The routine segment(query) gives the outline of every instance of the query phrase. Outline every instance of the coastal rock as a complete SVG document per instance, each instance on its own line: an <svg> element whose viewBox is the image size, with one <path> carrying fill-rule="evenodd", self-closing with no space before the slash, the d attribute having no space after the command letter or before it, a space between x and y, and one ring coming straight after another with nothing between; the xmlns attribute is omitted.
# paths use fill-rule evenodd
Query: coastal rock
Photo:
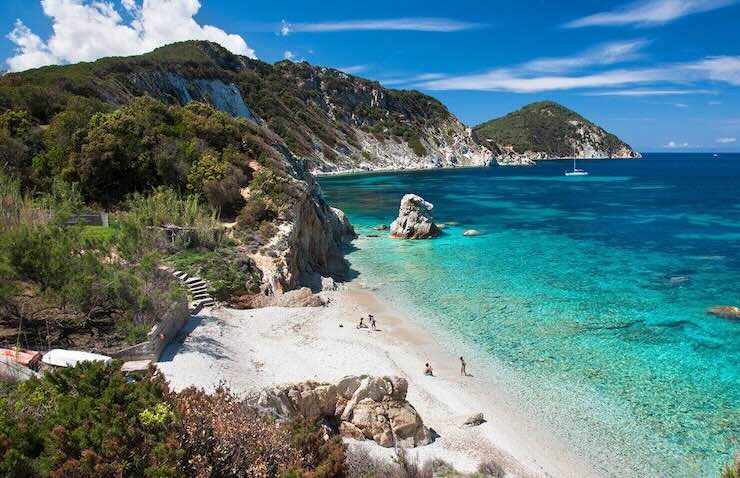
<svg viewBox="0 0 740 478"><path fill-rule="evenodd" d="M436 226L433 221L432 214L433 205L417 195L413 194L405 194L402 199L399 210L399 216L391 225L391 237L401 239L424 239L436 237L440 234L440 230Z"/></svg>
<svg viewBox="0 0 740 478"><path fill-rule="evenodd" d="M485 421L483 413L475 413L475 414L468 416L463 423L463 425L468 426L476 426L480 425L485 422Z"/></svg>
<svg viewBox="0 0 740 478"><path fill-rule="evenodd" d="M281 419L288 419L295 416L302 416L316 420L325 419L329 421L339 422L338 433L343 436L360 440L370 439L385 447L413 447L431 443L432 438L431 433L416 410L406 399L408 384L405 379L398 377L375 377L363 375L345 377L337 385L310 381L292 385L264 389L258 395L248 398L247 403L256 409L259 413Z"/></svg>
<svg viewBox="0 0 740 478"><path fill-rule="evenodd" d="M707 309L707 313L723 318L730 319L740 319L740 307L734 306L715 306Z"/></svg>
<svg viewBox="0 0 740 478"><path fill-rule="evenodd" d="M390 229L389 228L389 226L385 224L380 224L373 227L374 230L382 231Z"/></svg>
<svg viewBox="0 0 740 478"><path fill-rule="evenodd" d="M329 277L322 277L321 280L321 290L324 291L333 291L337 290L337 285L333 278Z"/></svg>
<svg viewBox="0 0 740 478"><path fill-rule="evenodd" d="M479 231L475 229L468 229L464 231L463 235L466 236L477 236L481 234L480 231Z"/></svg>

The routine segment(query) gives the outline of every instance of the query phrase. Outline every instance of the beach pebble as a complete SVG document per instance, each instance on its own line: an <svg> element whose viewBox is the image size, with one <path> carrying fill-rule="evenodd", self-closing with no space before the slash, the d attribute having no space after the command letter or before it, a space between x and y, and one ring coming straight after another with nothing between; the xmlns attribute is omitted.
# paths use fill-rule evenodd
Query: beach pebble
<svg viewBox="0 0 740 478"><path fill-rule="evenodd" d="M463 423L463 425L468 426L476 426L480 425L485 422L484 416L483 413L477 413L467 417Z"/></svg>

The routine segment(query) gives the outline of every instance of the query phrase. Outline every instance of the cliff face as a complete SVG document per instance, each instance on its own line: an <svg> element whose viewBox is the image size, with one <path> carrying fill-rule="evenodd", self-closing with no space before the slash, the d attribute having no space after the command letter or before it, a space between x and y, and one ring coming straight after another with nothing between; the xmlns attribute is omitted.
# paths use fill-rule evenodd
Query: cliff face
<svg viewBox="0 0 740 478"><path fill-rule="evenodd" d="M640 154L614 135L597 126L576 113L554 102L546 101L528 105L517 111L500 118L489 121L475 127L474 132L478 141L490 150L499 164L511 165L530 164L537 160L563 159L576 157L583 159L601 159L614 158L618 159L641 158Z"/></svg>
<svg viewBox="0 0 740 478"><path fill-rule="evenodd" d="M87 96L115 106L125 105L132 97L146 95L165 103L183 106L192 101L204 102L231 115L260 122L281 137L293 155L306 160L307 169L312 172L330 172L355 170L397 169L487 165L493 162L492 152L474 142L471 130L458 121L438 100L414 91L403 91L383 88L379 83L352 76L337 70L287 61L272 65L232 54L215 43L190 41L166 46L141 56L102 59L92 63L48 67L0 78L0 105L24 110L13 90L20 87L35 95L41 94L47 97L37 116L42 123L48 122L72 96Z"/></svg>

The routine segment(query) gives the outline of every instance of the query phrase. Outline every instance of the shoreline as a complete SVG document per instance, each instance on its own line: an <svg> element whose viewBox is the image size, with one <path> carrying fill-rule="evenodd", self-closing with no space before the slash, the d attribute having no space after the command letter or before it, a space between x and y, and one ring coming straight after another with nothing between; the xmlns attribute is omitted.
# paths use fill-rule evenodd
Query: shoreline
<svg viewBox="0 0 740 478"><path fill-rule="evenodd" d="M467 350L453 354L437 342L437 338L418 321L395 312L373 292L363 287L359 281L351 281L337 291L320 294L332 301L323 308L207 309L192 318L184 330L183 340L168 347L157 365L175 390L194 385L210 390L225 382L236 394L247 395L268 386L310 380L337 382L342 376L365 374L402 376L409 381L408 401L418 410L426 425L434 429L440 436L431 445L410 449L410 455L423 461L437 457L449 462L462 472L474 472L481 461L493 459L502 465L512 477L588 477L601 475L594 466L581 457L518 406L514 397L498 386L496 374L469 361L468 370L472 377L460 377L458 355L469 355ZM350 442L351 446L361 446L377 456L393 457L393 450L381 448L372 442ZM355 328L360 317L372 313L378 320L379 332ZM482 425L470 428L460 426L467 416L482 411L487 421ZM422 374L425 361L432 364L436 377L427 377Z"/></svg>
<svg viewBox="0 0 740 478"><path fill-rule="evenodd" d="M530 163L499 163L495 162L489 165L467 166L449 166L399 169L397 168L380 168L371 170L361 169L352 169L336 171L311 171L310 173L317 178L327 178L349 176L359 176L391 173L395 174L442 170L454 170L481 169L502 167L506 168L513 167L533 167L539 162L545 162L570 161L574 159L573 157L555 157L557 158L537 159ZM644 159L641 152L639 157L615 157L593 158L575 158L581 161L614 161L637 160Z"/></svg>

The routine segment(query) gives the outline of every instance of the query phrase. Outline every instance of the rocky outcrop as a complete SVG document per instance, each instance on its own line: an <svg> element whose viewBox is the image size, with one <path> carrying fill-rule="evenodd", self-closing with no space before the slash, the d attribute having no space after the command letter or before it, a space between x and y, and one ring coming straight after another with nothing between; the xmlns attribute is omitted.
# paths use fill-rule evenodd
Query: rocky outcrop
<svg viewBox="0 0 740 478"><path fill-rule="evenodd" d="M434 224L432 214L433 205L417 195L413 194L405 194L402 199L399 210L399 215L397 219L392 222L390 229L392 238L403 239L424 239L436 237L440 234L439 228Z"/></svg>
<svg viewBox="0 0 740 478"><path fill-rule="evenodd" d="M370 439L385 447L414 447L431 443L432 437L430 430L424 425L420 416L406 399L408 384L405 379L398 377L375 377L363 375L346 377L336 384L320 383L311 381L292 385L264 389L260 393L248 398L247 403L262 414L284 419L300 416L315 420L323 419L331 423L336 423L336 431L343 436L360 440Z"/></svg>
<svg viewBox="0 0 740 478"><path fill-rule="evenodd" d="M715 306L707 309L707 313L723 318L730 319L740 319L740 307L734 306Z"/></svg>
<svg viewBox="0 0 740 478"><path fill-rule="evenodd" d="M311 175L301 171L296 171L293 183L294 197L277 222L278 226L277 231L265 248L272 252L268 255L257 253L252 256L263 275L263 295L278 296L302 286L320 290L322 277L332 277L342 278L348 269L343 253L344 244L356 236L352 226L343 212L336 208L329 207L323 198L317 183ZM273 299L269 303L278 304Z"/></svg>

